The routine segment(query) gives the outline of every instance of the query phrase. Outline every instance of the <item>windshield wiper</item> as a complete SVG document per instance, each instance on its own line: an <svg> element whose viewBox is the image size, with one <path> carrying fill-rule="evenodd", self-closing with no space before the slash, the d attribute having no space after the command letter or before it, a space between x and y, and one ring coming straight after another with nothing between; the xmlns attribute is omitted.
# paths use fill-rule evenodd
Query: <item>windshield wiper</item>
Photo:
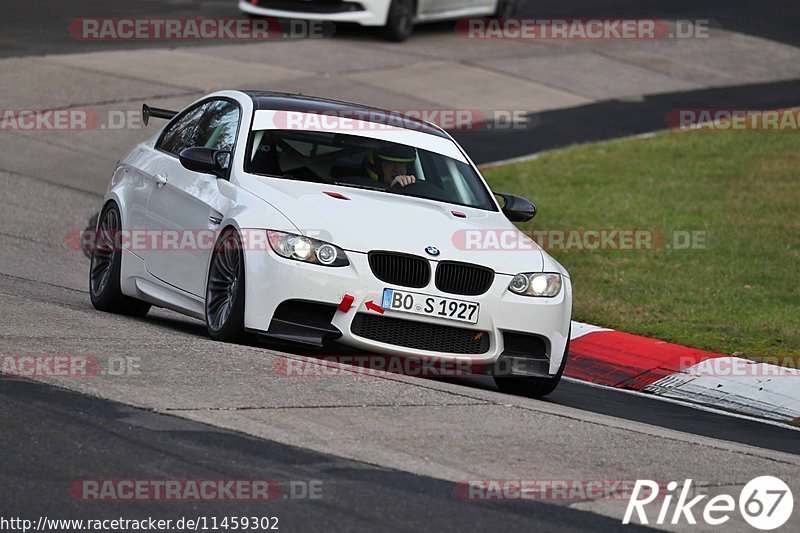
<svg viewBox="0 0 800 533"><path fill-rule="evenodd" d="M333 181L332 183L335 185L360 189L377 191L395 193L397 192L385 187L368 185L362 184L356 184L344 182Z"/></svg>

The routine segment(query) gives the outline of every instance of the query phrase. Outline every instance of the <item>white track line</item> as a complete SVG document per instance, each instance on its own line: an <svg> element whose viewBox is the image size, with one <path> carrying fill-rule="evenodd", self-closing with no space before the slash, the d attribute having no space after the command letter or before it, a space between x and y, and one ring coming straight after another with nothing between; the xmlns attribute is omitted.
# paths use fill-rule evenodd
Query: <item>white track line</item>
<svg viewBox="0 0 800 533"><path fill-rule="evenodd" d="M675 399L660 396L649 393L613 387L590 382L575 378L569 377L565 375L562 379L570 382L597 388L614 391L675 404L703 411L761 423L795 431L800 431L800 427L776 421L756 418L751 416L723 410L707 406Z"/></svg>

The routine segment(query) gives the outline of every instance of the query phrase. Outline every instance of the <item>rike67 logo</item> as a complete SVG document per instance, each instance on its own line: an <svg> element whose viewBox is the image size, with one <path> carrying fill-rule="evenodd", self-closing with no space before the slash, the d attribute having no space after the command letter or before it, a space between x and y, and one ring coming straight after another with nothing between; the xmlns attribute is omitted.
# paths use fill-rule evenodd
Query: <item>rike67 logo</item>
<svg viewBox="0 0 800 533"><path fill-rule="evenodd" d="M666 494L661 494L660 488L664 486L652 480L637 480L630 498L622 523L629 524L635 511L640 524L648 524L649 520L645 506L657 500L661 500L661 505L654 523L658 525L686 523L698 524L694 513L700 515L705 523L714 526L722 525L728 522L737 508L737 502L732 495L724 494L717 495L701 503L708 495L702 494L689 499L692 489L692 479L686 479L679 490L677 482L673 481L666 485ZM749 481L744 487L738 497L738 511L749 525L760 530L773 530L785 524L793 514L793 496L789 487L781 479L770 476L760 476ZM670 516L672 501L677 500Z"/></svg>

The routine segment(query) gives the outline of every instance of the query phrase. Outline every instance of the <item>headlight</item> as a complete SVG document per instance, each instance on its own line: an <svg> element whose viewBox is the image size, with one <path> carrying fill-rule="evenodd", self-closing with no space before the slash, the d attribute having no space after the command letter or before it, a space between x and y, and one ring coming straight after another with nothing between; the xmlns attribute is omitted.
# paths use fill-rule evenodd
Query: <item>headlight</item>
<svg viewBox="0 0 800 533"><path fill-rule="evenodd" d="M349 261L344 251L340 248L325 242L299 235L275 231L267 230L268 240L272 249L279 255L285 258L327 266L340 267L349 265Z"/></svg>
<svg viewBox="0 0 800 533"><path fill-rule="evenodd" d="M559 294L562 284L561 274L555 273L521 273L514 276L509 285L508 290L517 294L529 296L542 297L553 297Z"/></svg>

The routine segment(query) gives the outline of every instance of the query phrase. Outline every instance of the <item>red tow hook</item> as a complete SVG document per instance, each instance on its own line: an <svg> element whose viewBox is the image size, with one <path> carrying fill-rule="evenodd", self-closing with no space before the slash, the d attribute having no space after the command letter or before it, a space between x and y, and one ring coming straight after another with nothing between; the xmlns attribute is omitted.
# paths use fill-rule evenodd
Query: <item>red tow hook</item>
<svg viewBox="0 0 800 533"><path fill-rule="evenodd" d="M342 313L347 313L350 309L354 301L355 297L349 294L345 294L342 300L338 306L338 310L344 312Z"/></svg>

